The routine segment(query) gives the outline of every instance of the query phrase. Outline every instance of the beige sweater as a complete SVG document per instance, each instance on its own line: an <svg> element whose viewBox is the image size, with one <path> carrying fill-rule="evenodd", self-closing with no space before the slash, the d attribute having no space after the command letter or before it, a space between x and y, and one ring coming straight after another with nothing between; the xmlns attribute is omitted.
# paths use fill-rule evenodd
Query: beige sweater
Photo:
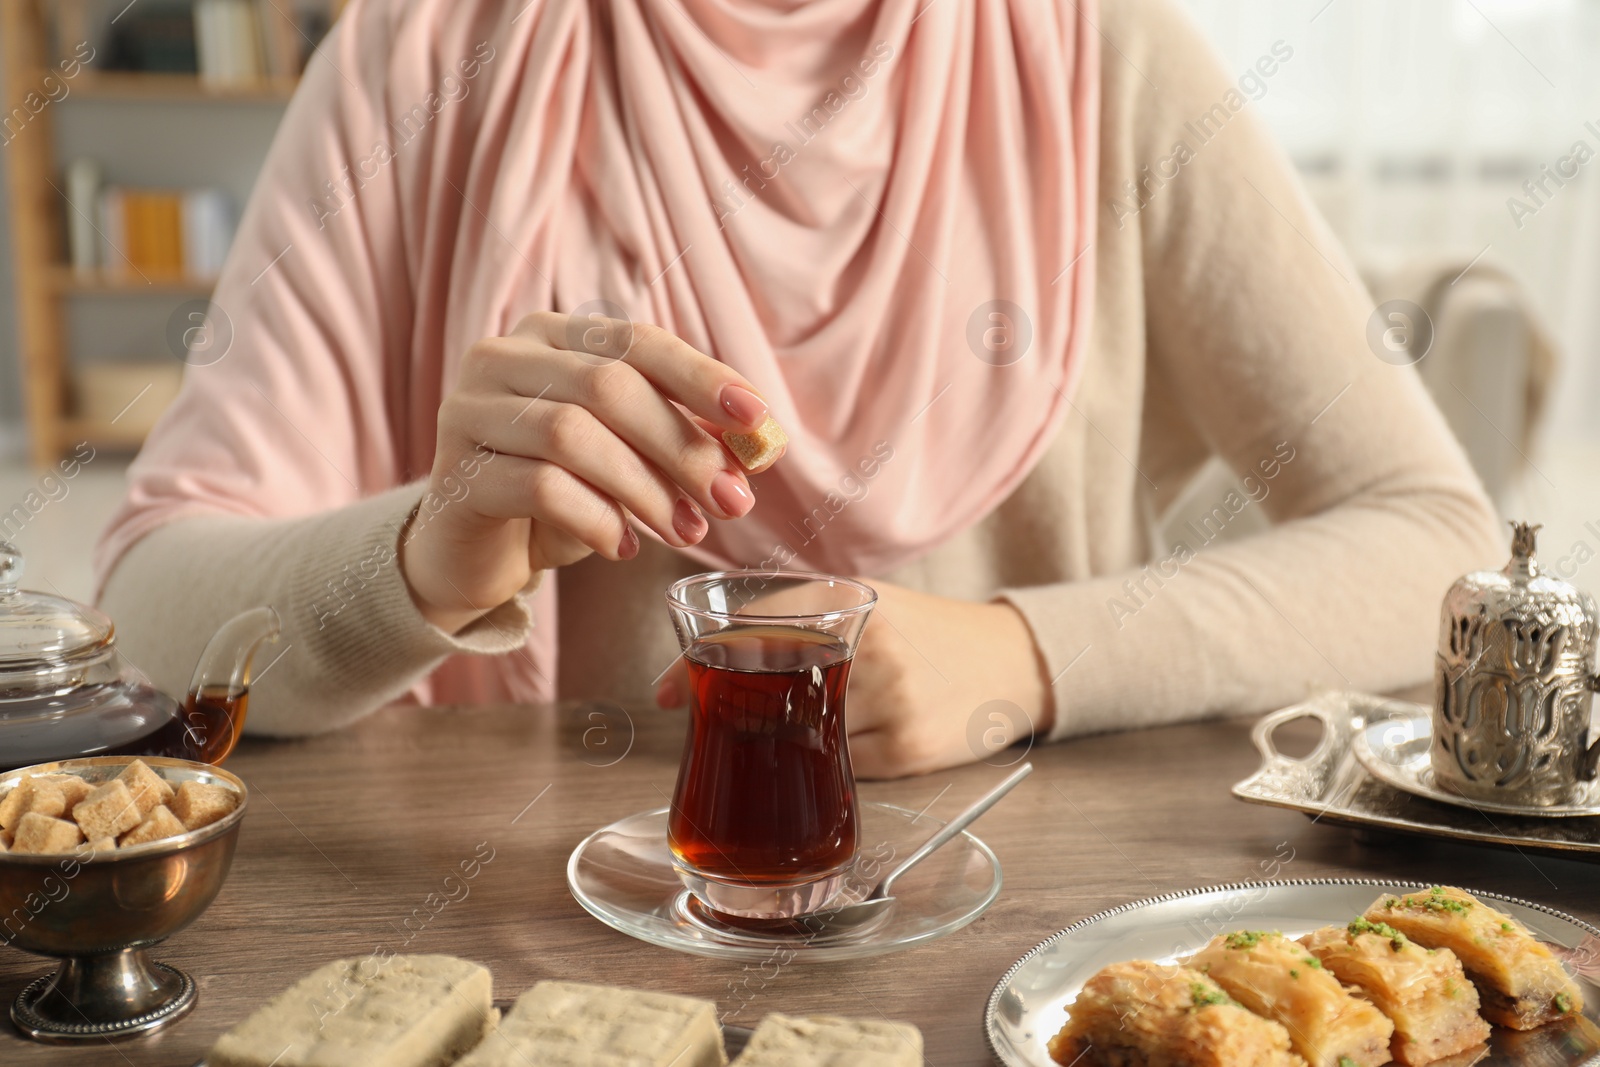
<svg viewBox="0 0 1600 1067"><path fill-rule="evenodd" d="M1273 708L1325 687L1389 690L1429 676L1439 600L1456 575L1500 560L1504 539L1479 485L1413 371L1377 360L1364 339L1372 303L1249 103L1193 27L1167 0L1107 0L1095 318L1082 381L1060 436L1012 497L981 522L911 565L878 577L951 598L1008 600L1024 615L1055 684L1056 737ZM148 535L123 557L103 589L127 654L167 688L181 688L208 635L235 610L270 601L287 621L283 646L252 694L251 731L287 735L335 728L395 699L452 655L517 654L534 620L518 599L453 638L433 628L414 609L397 566L381 567L350 609L331 616L312 609L352 559L386 558L421 488L404 486L340 511L282 522L224 516L177 521ZM663 605L664 586L697 566L649 539L637 559L619 564L594 557L559 572L559 644L559 691L564 697L649 702L652 682L678 651ZM1242 483L1174 544L1154 543L1154 521L1213 453L1239 474ZM1265 533L1223 545L1209 542L1247 509L1260 509L1275 524ZM1298 61L1281 43L1259 70Z"/></svg>

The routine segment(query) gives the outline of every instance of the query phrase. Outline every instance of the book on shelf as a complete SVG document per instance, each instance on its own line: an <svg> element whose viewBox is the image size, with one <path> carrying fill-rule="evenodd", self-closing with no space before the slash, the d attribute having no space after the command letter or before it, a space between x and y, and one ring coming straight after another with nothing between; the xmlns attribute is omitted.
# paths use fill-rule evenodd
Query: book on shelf
<svg viewBox="0 0 1600 1067"><path fill-rule="evenodd" d="M67 221L69 260L74 271L82 274L94 271L98 265L99 236L95 220L104 175L97 161L79 157L68 166L66 174Z"/></svg>
<svg viewBox="0 0 1600 1067"><path fill-rule="evenodd" d="M199 74L202 81L217 86L246 86L260 82L264 76L264 55L259 30L260 20L256 6L248 0L196 0L193 11Z"/></svg>
<svg viewBox="0 0 1600 1067"><path fill-rule="evenodd" d="M100 267L112 277L211 279L220 272L236 227L231 201L225 192L219 189L163 190L108 186L99 195Z"/></svg>
<svg viewBox="0 0 1600 1067"><path fill-rule="evenodd" d="M339 0L147 0L130 8L121 3L108 4L102 0L61 0L57 20L57 46L69 50L80 40L104 53L96 66L107 71L196 74L208 85L231 88L258 84L261 80L288 81L299 77L313 49L345 5Z"/></svg>
<svg viewBox="0 0 1600 1067"><path fill-rule="evenodd" d="M198 72L192 0L146 0L120 14L97 4L91 13L83 0L65 0L60 6L57 24L60 48L70 51L79 40L89 43L101 57L95 66L103 70L179 74L193 74Z"/></svg>

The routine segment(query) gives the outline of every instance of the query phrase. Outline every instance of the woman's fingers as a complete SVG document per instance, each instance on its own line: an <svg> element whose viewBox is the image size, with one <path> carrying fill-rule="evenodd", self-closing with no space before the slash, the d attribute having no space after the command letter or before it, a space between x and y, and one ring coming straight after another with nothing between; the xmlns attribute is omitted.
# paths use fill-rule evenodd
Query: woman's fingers
<svg viewBox="0 0 1600 1067"><path fill-rule="evenodd" d="M687 703L689 698L689 681L686 659L680 655L658 681L654 695L657 706L668 709L680 707Z"/></svg>
<svg viewBox="0 0 1600 1067"><path fill-rule="evenodd" d="M638 553L638 540L623 509L613 498L562 466L545 460L501 453L485 469L472 488L473 507L478 513L496 518L532 518L539 524L548 524L590 549L612 560L627 559Z"/></svg>
<svg viewBox="0 0 1600 1067"><path fill-rule="evenodd" d="M718 438L692 421L630 363L617 360L600 361L591 356L528 348L524 342L508 341L476 345L469 373L486 379L478 393L511 393L521 398L514 411L498 410L494 419L484 424L485 431L500 431L499 440L507 440L507 432L525 432L540 403L570 404L590 413L692 497L699 506L720 518L740 518L754 506L754 497L743 471ZM560 463L576 456L563 452L540 454ZM511 444L510 451L529 454ZM502 447L483 437L491 447Z"/></svg>
<svg viewBox="0 0 1600 1067"><path fill-rule="evenodd" d="M725 430L745 433L758 427L767 415L767 405L751 383L731 368L696 349L667 330L647 323L630 323L596 317L587 320L551 313L538 313L523 320L516 329L539 334L550 346L588 355L590 364L624 361L650 381L663 395Z"/></svg>
<svg viewBox="0 0 1600 1067"><path fill-rule="evenodd" d="M852 768L856 776L863 779L890 779L921 772L908 765L893 734L886 730L875 730L869 732L849 735L848 743L850 748Z"/></svg>
<svg viewBox="0 0 1600 1067"><path fill-rule="evenodd" d="M700 507L677 485L585 408L548 399L525 402L515 395L492 395L454 398L450 401L468 408L463 420L483 444L499 453L544 460L558 464L622 506L671 546L684 547L698 542L710 527Z"/></svg>

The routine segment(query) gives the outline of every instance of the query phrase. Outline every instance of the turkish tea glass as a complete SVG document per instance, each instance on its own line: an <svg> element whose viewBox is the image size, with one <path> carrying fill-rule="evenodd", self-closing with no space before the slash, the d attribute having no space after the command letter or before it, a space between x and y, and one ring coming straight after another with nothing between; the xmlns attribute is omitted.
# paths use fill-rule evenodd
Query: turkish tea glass
<svg viewBox="0 0 1600 1067"><path fill-rule="evenodd" d="M852 658L877 595L869 586L843 578L799 572L732 571L698 575L675 582L667 592L668 607L688 666L690 719L668 822L668 841L677 871L694 898L714 913L748 919L786 919L820 909L840 891L857 853L858 819L855 784L845 729L845 695Z"/></svg>

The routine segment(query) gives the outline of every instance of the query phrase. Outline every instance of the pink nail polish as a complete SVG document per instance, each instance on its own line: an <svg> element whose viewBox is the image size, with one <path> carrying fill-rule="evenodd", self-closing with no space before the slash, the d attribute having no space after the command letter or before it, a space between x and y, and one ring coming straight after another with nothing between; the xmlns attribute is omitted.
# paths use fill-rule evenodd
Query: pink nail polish
<svg viewBox="0 0 1600 1067"><path fill-rule="evenodd" d="M713 499L728 517L736 518L745 515L753 508L755 502L751 490L741 477L729 471L723 471L716 475L711 484L710 492Z"/></svg>
<svg viewBox="0 0 1600 1067"><path fill-rule="evenodd" d="M767 416L768 406L761 398L749 390L737 385L727 385L721 390L720 401L724 409L735 418L747 425L753 427L760 425Z"/></svg>
<svg viewBox="0 0 1600 1067"><path fill-rule="evenodd" d="M679 498L674 508L673 519L673 528L681 539L688 544L697 543L709 529L709 523L694 504L688 500Z"/></svg>
<svg viewBox="0 0 1600 1067"><path fill-rule="evenodd" d="M632 528L627 526L618 548L618 554L620 558L625 560L634 558L638 554L640 547L638 536Z"/></svg>

